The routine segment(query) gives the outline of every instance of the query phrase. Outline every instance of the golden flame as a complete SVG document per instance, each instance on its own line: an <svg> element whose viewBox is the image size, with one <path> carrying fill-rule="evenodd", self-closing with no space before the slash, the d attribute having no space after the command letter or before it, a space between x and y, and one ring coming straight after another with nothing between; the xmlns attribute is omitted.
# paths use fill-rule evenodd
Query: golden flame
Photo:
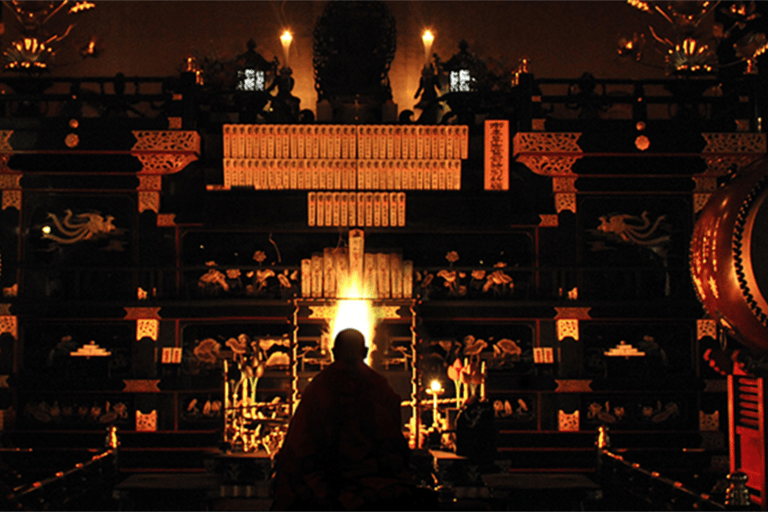
<svg viewBox="0 0 768 512"><path fill-rule="evenodd" d="M290 48L292 41L292 35L289 30L285 30L283 34L279 37L282 45L284 57L284 62L283 66L288 67L289 58L290 52Z"/></svg>
<svg viewBox="0 0 768 512"><path fill-rule="evenodd" d="M332 343L338 333L345 329L351 328L357 330L363 334L366 344L369 348L368 364L370 364L372 341L374 337L377 321L376 312L369 294L365 293L364 289L359 281L350 277L340 283L338 287L337 300L333 317L330 323L330 342Z"/></svg>
<svg viewBox="0 0 768 512"><path fill-rule="evenodd" d="M429 63L432 45L434 40L434 36L430 30L426 30L422 36L422 40L424 47L425 63Z"/></svg>

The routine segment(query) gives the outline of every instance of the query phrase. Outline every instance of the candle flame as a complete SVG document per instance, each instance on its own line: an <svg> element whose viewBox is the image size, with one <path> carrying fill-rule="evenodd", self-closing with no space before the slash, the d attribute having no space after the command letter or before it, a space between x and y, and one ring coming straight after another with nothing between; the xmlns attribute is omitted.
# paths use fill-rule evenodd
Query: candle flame
<svg viewBox="0 0 768 512"><path fill-rule="evenodd" d="M425 63L429 63L432 45L434 40L434 36L430 30L426 30L423 35L422 39L424 47L424 53Z"/></svg>
<svg viewBox="0 0 768 512"><path fill-rule="evenodd" d="M283 34L279 37L282 44L284 57L284 67L288 67L289 56L290 52L290 48L292 40L292 35L289 30L285 30Z"/></svg>
<svg viewBox="0 0 768 512"><path fill-rule="evenodd" d="M434 393L438 393L442 391L442 387L441 383L437 380L433 380L430 385L431 391Z"/></svg>

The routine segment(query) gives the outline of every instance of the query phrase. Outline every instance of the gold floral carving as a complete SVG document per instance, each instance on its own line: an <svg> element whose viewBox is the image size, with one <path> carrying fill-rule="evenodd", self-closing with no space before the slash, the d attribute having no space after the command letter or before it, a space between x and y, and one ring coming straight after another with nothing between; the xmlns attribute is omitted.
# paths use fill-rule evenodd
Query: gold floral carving
<svg viewBox="0 0 768 512"><path fill-rule="evenodd" d="M134 152L142 151L149 152L166 152L171 151L200 153L200 137L198 133L194 131L133 131L132 133L137 140L136 144L130 149Z"/></svg>
<svg viewBox="0 0 768 512"><path fill-rule="evenodd" d="M124 379L125 389L124 387L123 392L143 392L145 393L160 392L158 385L160 381L159 379L153 380Z"/></svg>
<svg viewBox="0 0 768 512"><path fill-rule="evenodd" d="M578 144L581 133L577 132L518 132L515 136L513 141L515 154L530 153L581 153L582 151Z"/></svg>
<svg viewBox="0 0 768 512"><path fill-rule="evenodd" d="M158 175L139 175L139 185L137 186L137 190L144 191L150 190L153 191L158 191L162 189L162 177Z"/></svg>
<svg viewBox="0 0 768 512"><path fill-rule="evenodd" d="M132 131L138 142L132 147L131 152L142 164L141 174L172 174L180 171L197 159L200 152L200 137L198 133L193 131Z"/></svg>
<svg viewBox="0 0 768 512"><path fill-rule="evenodd" d="M716 153L755 153L762 154L766 152L766 135L762 133L750 133L737 132L733 133L703 133L702 135L706 141L706 145L702 152L703 154Z"/></svg>
<svg viewBox="0 0 768 512"><path fill-rule="evenodd" d="M139 175L139 184L137 188L138 192L138 201L139 213L150 209L156 213L159 211L160 199L160 191L162 188L162 176L158 175Z"/></svg>
<svg viewBox="0 0 768 512"><path fill-rule="evenodd" d="M570 337L577 341L579 340L579 319L558 319L556 322L557 335L558 341L562 341L566 338Z"/></svg>
<svg viewBox="0 0 768 512"><path fill-rule="evenodd" d="M555 307L556 313L555 319L572 319L591 320L590 311L592 307Z"/></svg>
<svg viewBox="0 0 768 512"><path fill-rule="evenodd" d="M580 415L578 410L570 414L566 413L562 410L558 410L558 430L562 432L576 432L580 430Z"/></svg>
<svg viewBox="0 0 768 512"><path fill-rule="evenodd" d="M309 318L318 319L330 319L334 317L335 313L335 306L309 306L310 312Z"/></svg>
<svg viewBox="0 0 768 512"><path fill-rule="evenodd" d="M159 312L161 308L159 307L125 307L126 313L124 320L133 320L142 318L161 319Z"/></svg>
<svg viewBox="0 0 768 512"><path fill-rule="evenodd" d="M715 411L714 413L710 414L705 413L704 411L700 410L699 413L699 430L704 432L719 431L720 429L720 422L719 411Z"/></svg>
<svg viewBox="0 0 768 512"><path fill-rule="evenodd" d="M572 174L572 167L576 161L582 157L580 156L541 155L524 154L517 156L517 161L521 163L537 174L547 176L569 175Z"/></svg>
<svg viewBox="0 0 768 512"><path fill-rule="evenodd" d="M399 319L401 318L398 312L401 306L376 306L375 310L377 319Z"/></svg>
<svg viewBox="0 0 768 512"><path fill-rule="evenodd" d="M575 184L577 177L553 177L553 192L555 195L555 201L556 211L559 213L565 210L569 210L576 214L576 188Z"/></svg>
<svg viewBox="0 0 768 512"><path fill-rule="evenodd" d="M17 283L10 287L4 287L3 290L3 297L17 297L18 295L18 283Z"/></svg>
<svg viewBox="0 0 768 512"><path fill-rule="evenodd" d="M566 132L521 132L516 134L513 141L514 151L517 161L525 165L537 174L549 176L572 175L572 165L582 157L582 151L577 142L581 134Z"/></svg>
<svg viewBox="0 0 768 512"><path fill-rule="evenodd" d="M9 140L13 133L13 130L0 130L0 153L13 153L14 150L10 144Z"/></svg>
<svg viewBox="0 0 768 512"><path fill-rule="evenodd" d="M540 220L539 227L558 227L559 223L559 216L556 214L540 214Z"/></svg>
<svg viewBox="0 0 768 512"><path fill-rule="evenodd" d="M159 212L160 202L160 192L154 192L140 191L138 195L138 207L140 213L149 210L154 211L155 213Z"/></svg>
<svg viewBox="0 0 768 512"><path fill-rule="evenodd" d="M562 380L556 379L557 387L554 392L562 393L591 392L593 391L591 387L592 380Z"/></svg>
<svg viewBox="0 0 768 512"><path fill-rule="evenodd" d="M576 213L576 193L559 193L555 195L555 207L557 212L560 213L566 210Z"/></svg>
<svg viewBox="0 0 768 512"><path fill-rule="evenodd" d="M11 207L21 210L21 202L22 197L20 181L22 176L22 173L12 171L0 173L0 189L2 192L2 210Z"/></svg>
<svg viewBox="0 0 768 512"><path fill-rule="evenodd" d="M136 319L136 340L138 341L143 338L148 337L152 339L153 341L157 341L159 330L159 321L155 319Z"/></svg>
<svg viewBox="0 0 768 512"><path fill-rule="evenodd" d="M4 190L11 189L20 189L21 187L20 180L23 174L14 172L15 173L0 173L0 189Z"/></svg>
<svg viewBox="0 0 768 512"><path fill-rule="evenodd" d="M21 211L22 195L20 190L2 190L2 209L10 208L14 208Z"/></svg>
<svg viewBox="0 0 768 512"><path fill-rule="evenodd" d="M717 340L717 322L713 319L697 319L697 340L700 340L704 337L710 337Z"/></svg>
<svg viewBox="0 0 768 512"><path fill-rule="evenodd" d="M553 192L558 193L574 193L577 191L575 183L577 178L575 177L557 177L553 179Z"/></svg>
<svg viewBox="0 0 768 512"><path fill-rule="evenodd" d="M18 339L18 324L17 317L13 315L9 315L5 314L5 315L0 316L0 334L4 334L7 333L11 334L14 338Z"/></svg>
<svg viewBox="0 0 768 512"><path fill-rule="evenodd" d="M138 432L155 432L157 429L157 411L153 410L149 413L145 414L138 410L136 412L136 423L135 430Z"/></svg>
<svg viewBox="0 0 768 512"><path fill-rule="evenodd" d="M173 174L182 170L192 162L198 159L197 155L193 154L185 153L170 154L166 153L147 153L145 154L136 153L132 154L142 163L142 170L139 172L150 174Z"/></svg>
<svg viewBox="0 0 768 512"><path fill-rule="evenodd" d="M172 227L176 226L175 221L175 213L165 213L163 214L158 214L156 223L157 227Z"/></svg>

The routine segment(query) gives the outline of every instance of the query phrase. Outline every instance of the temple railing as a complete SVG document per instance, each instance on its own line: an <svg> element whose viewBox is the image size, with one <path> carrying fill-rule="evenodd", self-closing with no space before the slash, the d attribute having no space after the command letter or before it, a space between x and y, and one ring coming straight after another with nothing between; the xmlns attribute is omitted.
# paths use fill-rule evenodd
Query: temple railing
<svg viewBox="0 0 768 512"><path fill-rule="evenodd" d="M660 473L643 467L638 463L632 462L611 450L606 427L602 426L598 428L597 451L597 475L604 494L615 493L627 494L646 504L649 510L752 510L749 493L746 487L747 476L739 471L727 476L730 483L725 495L724 503L715 500L712 495L695 490L683 483L661 475Z"/></svg>
<svg viewBox="0 0 768 512"><path fill-rule="evenodd" d="M478 115L486 114L513 120L517 131L543 130L543 120L630 120L636 122L658 119L696 120L711 125L722 125L722 131L761 131L758 75L719 78L715 76L650 79L598 79L586 73L579 78L538 78L525 72L501 90L475 91L463 93L446 93L437 100L448 105L452 114L443 118L462 124ZM103 77L0 76L0 113L3 118L22 117L133 117L138 118L171 117L183 120L183 129L193 129L223 122L267 122L298 122L278 118L266 108L276 96L266 91L244 91L217 89L197 84L194 73L182 73L176 76L162 77L123 76ZM555 126L554 131L562 130L563 126Z"/></svg>
<svg viewBox="0 0 768 512"><path fill-rule="evenodd" d="M105 442L105 450L65 471L56 472L53 476L25 485L13 489L10 493L0 497L0 510L66 510L65 506L81 498L92 496L96 493L110 493L115 482L118 470L118 450L119 444L116 427L112 426L107 429L107 436Z"/></svg>
<svg viewBox="0 0 768 512"><path fill-rule="evenodd" d="M643 122L652 119L679 119L688 121L719 122L730 125L730 131L761 131L758 105L759 83L756 75L748 75L726 79L714 77L699 77L633 80L629 79L597 79L587 74L577 79L555 78L537 78L529 74L523 74L518 77L516 92L518 131L542 129L538 124L545 118L570 118L585 121L595 119L621 119Z"/></svg>

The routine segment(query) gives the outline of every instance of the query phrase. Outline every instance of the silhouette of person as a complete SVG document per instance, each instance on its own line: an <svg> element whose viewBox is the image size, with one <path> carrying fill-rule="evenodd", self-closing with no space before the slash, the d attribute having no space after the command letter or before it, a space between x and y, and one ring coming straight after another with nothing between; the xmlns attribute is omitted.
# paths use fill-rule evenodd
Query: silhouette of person
<svg viewBox="0 0 768 512"><path fill-rule="evenodd" d="M409 450L401 429L400 398L392 389L385 378L365 364L367 349L363 335L358 330L348 329L337 334L333 348L334 362L314 377L303 393L301 401L290 424L284 443L277 457L272 510L413 510L419 494L407 470Z"/></svg>

